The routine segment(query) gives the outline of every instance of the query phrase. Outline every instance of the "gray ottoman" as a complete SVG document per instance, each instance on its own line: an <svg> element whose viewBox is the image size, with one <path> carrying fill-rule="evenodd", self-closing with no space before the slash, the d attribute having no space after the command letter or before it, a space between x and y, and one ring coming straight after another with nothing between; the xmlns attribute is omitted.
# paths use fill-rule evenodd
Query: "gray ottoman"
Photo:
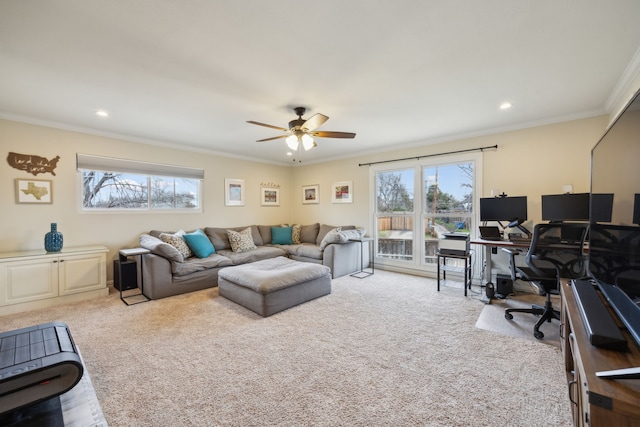
<svg viewBox="0 0 640 427"><path fill-rule="evenodd" d="M330 268L322 265L295 261L285 257L279 257L242 265L224 268L219 271L218 281L219 295L245 307L265 317L327 294L331 293L331 281Z"/></svg>

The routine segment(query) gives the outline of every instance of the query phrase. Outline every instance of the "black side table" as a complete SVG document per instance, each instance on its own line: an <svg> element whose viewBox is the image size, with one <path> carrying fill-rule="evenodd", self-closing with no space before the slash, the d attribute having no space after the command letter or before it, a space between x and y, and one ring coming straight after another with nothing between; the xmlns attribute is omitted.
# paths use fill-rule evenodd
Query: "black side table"
<svg viewBox="0 0 640 427"><path fill-rule="evenodd" d="M120 289L120 299L127 305L133 305L149 301L149 300L143 293L143 262L144 258L143 255L151 252L147 249L141 248L133 248L131 249L123 249L119 250L119 256L121 264L129 258L127 257L139 256L140 260L140 284L139 288L140 292L135 294L131 294L123 296L123 289L126 287L121 284ZM126 299L142 296L139 300L135 302L130 302Z"/></svg>
<svg viewBox="0 0 640 427"><path fill-rule="evenodd" d="M361 247L360 253L361 251L360 264L360 270L349 275L351 276L362 279L374 274L374 247L373 243L374 239L373 237L364 237L360 238L348 239L354 242L360 242ZM363 265L364 251L364 242L370 242L368 246L370 255L369 260L369 268L365 269Z"/></svg>
<svg viewBox="0 0 640 427"><path fill-rule="evenodd" d="M471 287L471 259L472 251L470 251L464 255L456 255L437 253L437 291L440 291L440 272L443 271L443 280L446 280L446 272L448 271L460 273L463 273L464 277L464 295L467 296L467 289ZM447 265L447 259L449 258L460 260L464 260L464 267L455 266L451 265Z"/></svg>

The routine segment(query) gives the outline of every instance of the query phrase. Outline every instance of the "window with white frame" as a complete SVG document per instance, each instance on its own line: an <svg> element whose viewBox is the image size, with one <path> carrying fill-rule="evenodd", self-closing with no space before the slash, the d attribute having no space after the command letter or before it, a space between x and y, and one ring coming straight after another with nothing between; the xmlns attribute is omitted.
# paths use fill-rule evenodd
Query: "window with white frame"
<svg viewBox="0 0 640 427"><path fill-rule="evenodd" d="M81 154L77 154L77 167L81 184L81 210L86 211L111 211L115 210L136 211L170 211L201 212L201 184L204 177L204 171L200 169L111 158Z"/></svg>

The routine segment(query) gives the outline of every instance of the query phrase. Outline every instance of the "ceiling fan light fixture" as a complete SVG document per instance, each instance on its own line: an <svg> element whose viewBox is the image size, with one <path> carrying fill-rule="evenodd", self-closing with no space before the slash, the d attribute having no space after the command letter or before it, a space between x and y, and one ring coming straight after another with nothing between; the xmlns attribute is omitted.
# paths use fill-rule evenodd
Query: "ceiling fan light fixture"
<svg viewBox="0 0 640 427"><path fill-rule="evenodd" d="M295 151L298 149L299 143L298 137L295 135L289 135L285 140L287 145L291 150Z"/></svg>
<svg viewBox="0 0 640 427"><path fill-rule="evenodd" d="M313 137L324 138L346 138L353 139L356 134L351 132L321 131L315 130L323 125L330 117L317 113L307 119L302 118L306 110L304 107L297 107L293 110L299 118L290 121L287 128L272 125L254 121L247 121L248 123L278 130L286 133L278 136L256 140L259 142L265 142L275 140L284 139L287 146L292 152L302 156L302 149L307 152L318 145ZM297 159L298 163L302 160Z"/></svg>
<svg viewBox="0 0 640 427"><path fill-rule="evenodd" d="M314 140L311 136L307 134L303 134L301 138L303 147L304 147L305 151L307 151L317 146L317 145Z"/></svg>

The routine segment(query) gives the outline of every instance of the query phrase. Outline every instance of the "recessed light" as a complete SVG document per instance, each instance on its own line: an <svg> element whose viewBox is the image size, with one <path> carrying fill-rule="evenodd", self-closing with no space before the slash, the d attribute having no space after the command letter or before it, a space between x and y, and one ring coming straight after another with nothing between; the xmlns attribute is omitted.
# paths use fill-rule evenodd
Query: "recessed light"
<svg viewBox="0 0 640 427"><path fill-rule="evenodd" d="M101 117L105 118L109 116L109 113L107 111L101 110L97 110L96 113L99 117Z"/></svg>
<svg viewBox="0 0 640 427"><path fill-rule="evenodd" d="M294 154L291 152L287 152L287 156L291 156Z"/></svg>
<svg viewBox="0 0 640 427"><path fill-rule="evenodd" d="M503 102L500 106L499 108L503 110L510 109L512 107L512 103L510 102Z"/></svg>

